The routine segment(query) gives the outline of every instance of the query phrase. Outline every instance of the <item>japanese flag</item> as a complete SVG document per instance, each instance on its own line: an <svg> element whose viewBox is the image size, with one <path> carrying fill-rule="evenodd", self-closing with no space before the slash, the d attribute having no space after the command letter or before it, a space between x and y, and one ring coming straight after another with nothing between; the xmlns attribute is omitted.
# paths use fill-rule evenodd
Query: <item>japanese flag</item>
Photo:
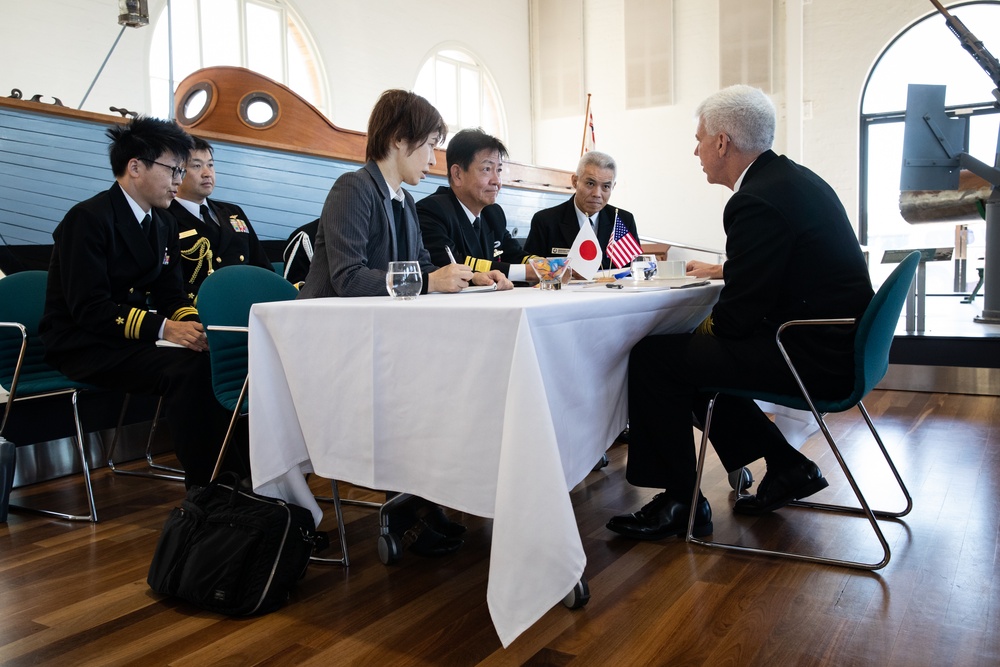
<svg viewBox="0 0 1000 667"><path fill-rule="evenodd" d="M591 224L587 223L582 225L569 253L570 267L584 279L589 280L600 270L602 259L602 252L595 232Z"/></svg>

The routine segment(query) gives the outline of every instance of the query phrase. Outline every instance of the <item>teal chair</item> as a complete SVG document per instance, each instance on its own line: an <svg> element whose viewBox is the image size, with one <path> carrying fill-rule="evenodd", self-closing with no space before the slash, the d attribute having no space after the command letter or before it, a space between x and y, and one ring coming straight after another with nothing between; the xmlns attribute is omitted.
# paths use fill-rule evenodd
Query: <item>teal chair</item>
<svg viewBox="0 0 1000 667"><path fill-rule="evenodd" d="M89 509L88 514L71 514L52 510L24 507L20 508L68 520L97 522L97 514L83 432L78 409L79 392L95 389L89 385L70 380L47 364L43 359L44 349L37 329L44 309L47 275L46 271L24 271L0 278L0 384L9 389L9 395L0 430L0 438L4 435L12 411L18 402L63 395L68 396L75 430L73 438L80 461Z"/></svg>
<svg viewBox="0 0 1000 667"><path fill-rule="evenodd" d="M853 318L790 321L778 328L776 342L800 390L801 395L784 395L720 387L706 388L716 396L709 402L698 458L695 489L686 537L687 541L705 546L742 552L785 557L805 561L869 570L879 569L888 564L891 556L890 549L876 518L900 518L912 510L912 499L862 402L863 398L881 381L888 369L890 347L903 305L909 293L920 258L919 252L912 252L897 266L875 295L859 321ZM723 394L761 400L797 409L811 411L842 469L861 507L795 501L791 505L830 511L859 514L868 520L883 550L883 558L876 562L852 561L703 540L693 536L694 518L703 471L714 404L718 394ZM812 399L781 340L783 332L790 327L817 325L851 325L858 324L855 340L855 383L850 395L834 400ZM905 508L896 512L872 510L856 482L823 418L823 414L847 411L855 405L861 412L905 499Z"/></svg>
<svg viewBox="0 0 1000 667"><path fill-rule="evenodd" d="M293 300L299 291L279 274L262 268L248 265L235 265L217 270L207 277L199 289L197 305L201 321L205 326L208 339L213 388L218 401L232 416L213 473L213 479L218 475L238 419L248 412L249 363L247 338L250 310L253 304L258 303ZM340 559L312 558L316 561L348 566L349 562L341 505L336 481L333 481L333 502L338 522L342 555Z"/></svg>

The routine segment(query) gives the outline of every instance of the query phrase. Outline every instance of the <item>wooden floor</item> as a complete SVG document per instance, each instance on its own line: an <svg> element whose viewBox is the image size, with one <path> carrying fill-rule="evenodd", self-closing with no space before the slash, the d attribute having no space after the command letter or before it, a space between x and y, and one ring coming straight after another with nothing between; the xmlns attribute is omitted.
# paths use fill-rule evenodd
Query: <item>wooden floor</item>
<svg viewBox="0 0 1000 667"><path fill-rule="evenodd" d="M485 604L491 523L466 515L470 531L464 548L451 557L433 560L408 555L392 568L381 565L375 552L376 518L364 509L349 510L352 567L312 566L288 605L271 615L246 619L220 617L176 601L158 599L144 579L161 524L183 492L179 484L97 474L96 486L102 521L96 525L71 524L18 512L0 530L0 664L5 665L754 665L896 665L902 666L1000 665L1000 580L998 576L1000 493L1000 398L875 391L867 405L913 494L916 507L905 520L883 524L894 554L888 566L876 574L724 553L670 539L650 544L619 539L603 527L609 516L641 506L654 492L630 487L622 475L628 448L618 445L610 450L611 466L590 475L572 494L588 560L590 604L575 612L558 605L505 650L500 647ZM866 522L859 519L790 508L760 519L733 516L727 480L713 455L704 488L715 512L715 537L877 560L881 554ZM865 425L856 411L829 420L874 504L899 505L900 499L883 480L884 466L872 457ZM822 497L843 496L850 488L814 437L803 449L818 461L832 483ZM17 498L71 497L66 479L16 491Z"/></svg>

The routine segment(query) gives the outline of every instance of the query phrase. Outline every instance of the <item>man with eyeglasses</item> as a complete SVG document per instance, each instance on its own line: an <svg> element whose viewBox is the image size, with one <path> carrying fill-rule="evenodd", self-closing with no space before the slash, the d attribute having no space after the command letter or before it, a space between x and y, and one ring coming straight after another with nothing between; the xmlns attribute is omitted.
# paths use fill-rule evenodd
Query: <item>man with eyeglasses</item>
<svg viewBox="0 0 1000 667"><path fill-rule="evenodd" d="M180 247L182 278L189 297L194 299L202 283L208 275L224 266L247 264L274 270L243 209L237 205L208 198L215 189L216 177L213 148L206 140L193 136L193 148L186 163L186 173L169 208L169 212L177 222Z"/></svg>
<svg viewBox="0 0 1000 667"><path fill-rule="evenodd" d="M113 127L106 132L111 141L109 152L115 182L110 189L72 207L53 232L53 251L49 268L45 308L40 325L46 361L73 380L123 392L164 396L165 414L178 458L184 467L187 486L208 484L230 416L213 397L206 336L181 280L178 235L175 221L161 210L169 206L185 173L184 164L192 147L192 138L173 122L137 116L126 125Z"/></svg>

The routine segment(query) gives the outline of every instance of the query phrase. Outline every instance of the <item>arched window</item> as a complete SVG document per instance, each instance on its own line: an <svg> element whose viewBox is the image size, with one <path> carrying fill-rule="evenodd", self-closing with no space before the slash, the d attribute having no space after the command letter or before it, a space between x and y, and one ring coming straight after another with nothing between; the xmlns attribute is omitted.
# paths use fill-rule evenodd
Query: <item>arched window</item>
<svg viewBox="0 0 1000 667"><path fill-rule="evenodd" d="M449 49L438 51L425 61L417 76L413 91L430 100L441 113L449 128L449 137L461 129L480 127L490 134L506 141L506 123L499 95L491 76L475 59L463 51Z"/></svg>
<svg viewBox="0 0 1000 667"><path fill-rule="evenodd" d="M153 115L167 117L171 116L169 58L172 52L173 70L173 87L194 71L208 66L238 66L253 70L288 86L325 114L327 106L326 81L318 54L303 24L287 5L270 0L170 0L171 29L169 32L166 6L155 23L150 56L151 108Z"/></svg>
<svg viewBox="0 0 1000 667"><path fill-rule="evenodd" d="M940 13L932 12L903 30L886 48L875 62L864 88L861 101L860 241L871 249L871 265L876 284L880 275L891 270L892 266L880 266L882 251L894 249L950 247L955 245L956 222L909 223L902 218L899 208L904 120L908 83L946 85L946 110L950 116L966 115L970 117L969 154L992 166L996 158L1000 112L991 93L995 86L986 73L963 48ZM995 56L1000 54L1000 2L992 0L953 4L949 9ZM965 291L949 262L930 262L927 267L927 293ZM972 221L968 227L973 233L968 256L972 260L982 257L986 223ZM970 278L975 283L975 271Z"/></svg>

